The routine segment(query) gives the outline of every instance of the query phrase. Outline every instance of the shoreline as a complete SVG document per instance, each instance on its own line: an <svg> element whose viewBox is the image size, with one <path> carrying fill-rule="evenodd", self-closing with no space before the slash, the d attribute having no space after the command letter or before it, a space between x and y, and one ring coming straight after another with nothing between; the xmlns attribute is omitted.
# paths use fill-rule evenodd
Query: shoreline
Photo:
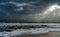
<svg viewBox="0 0 60 37"><path fill-rule="evenodd" d="M21 35L11 36L14 37L40 37L44 35L45 36L49 34L47 33L43 33L39 34L25 34Z"/></svg>
<svg viewBox="0 0 60 37"><path fill-rule="evenodd" d="M60 37L60 31L49 31L48 33L44 33L36 34L26 34L20 35L10 36L13 37Z"/></svg>

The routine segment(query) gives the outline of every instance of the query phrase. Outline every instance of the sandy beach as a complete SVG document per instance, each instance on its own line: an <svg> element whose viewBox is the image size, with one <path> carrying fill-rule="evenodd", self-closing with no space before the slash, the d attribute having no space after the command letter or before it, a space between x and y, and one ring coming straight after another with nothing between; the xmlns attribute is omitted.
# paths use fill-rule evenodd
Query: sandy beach
<svg viewBox="0 0 60 37"><path fill-rule="evenodd" d="M17 35L11 37L60 37L60 31L51 31L47 33L35 34L30 34L18 35Z"/></svg>

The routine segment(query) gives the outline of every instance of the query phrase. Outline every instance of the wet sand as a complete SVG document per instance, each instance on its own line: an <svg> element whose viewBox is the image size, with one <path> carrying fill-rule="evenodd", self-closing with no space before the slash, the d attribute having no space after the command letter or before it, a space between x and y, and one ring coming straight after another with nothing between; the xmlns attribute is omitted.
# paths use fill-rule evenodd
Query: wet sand
<svg viewBox="0 0 60 37"><path fill-rule="evenodd" d="M47 33L35 34L27 34L21 35L11 36L14 37L60 37L60 31L51 31Z"/></svg>

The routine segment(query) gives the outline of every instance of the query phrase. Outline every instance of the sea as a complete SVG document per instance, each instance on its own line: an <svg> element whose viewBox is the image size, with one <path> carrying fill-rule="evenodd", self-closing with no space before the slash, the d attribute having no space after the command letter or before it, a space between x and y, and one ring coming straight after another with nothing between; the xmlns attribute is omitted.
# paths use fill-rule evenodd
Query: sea
<svg viewBox="0 0 60 37"><path fill-rule="evenodd" d="M0 32L0 37L9 37L17 35L30 34L37 34L44 33L48 33L50 31L60 31L60 23L0 23L0 26L16 26L14 25L23 26L35 26L46 25L51 27L47 27L35 28L23 29L19 29L13 30L9 32L6 31Z"/></svg>

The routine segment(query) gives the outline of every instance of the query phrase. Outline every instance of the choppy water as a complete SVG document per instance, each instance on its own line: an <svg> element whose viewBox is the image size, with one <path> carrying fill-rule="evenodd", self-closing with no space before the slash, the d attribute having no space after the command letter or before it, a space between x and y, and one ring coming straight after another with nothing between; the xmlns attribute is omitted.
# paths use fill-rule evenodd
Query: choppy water
<svg viewBox="0 0 60 37"><path fill-rule="evenodd" d="M20 25L60 25L60 23L0 23L0 26L9 26Z"/></svg>
<svg viewBox="0 0 60 37"><path fill-rule="evenodd" d="M46 33L50 31L60 31L60 28L33 28L31 29L19 29L9 32L7 32L3 31L5 32L0 32L0 36L4 37L8 37L12 36L17 35L29 34L37 34L42 33Z"/></svg>
<svg viewBox="0 0 60 37"><path fill-rule="evenodd" d="M30 25L28 26L32 25L36 26L34 25L48 25L54 27L55 25L56 28L47 28L49 27L41 28L35 28L23 29L19 29L13 30L10 32L5 31L1 32L0 31L0 36L3 37L8 37L12 36L17 35L30 34L37 34L42 33L46 33L50 31L60 31L60 28L57 27L59 27L60 27L59 25L60 25L60 23L0 23L1 25L0 26L8 26L19 25L23 25L21 26L26 25Z"/></svg>

